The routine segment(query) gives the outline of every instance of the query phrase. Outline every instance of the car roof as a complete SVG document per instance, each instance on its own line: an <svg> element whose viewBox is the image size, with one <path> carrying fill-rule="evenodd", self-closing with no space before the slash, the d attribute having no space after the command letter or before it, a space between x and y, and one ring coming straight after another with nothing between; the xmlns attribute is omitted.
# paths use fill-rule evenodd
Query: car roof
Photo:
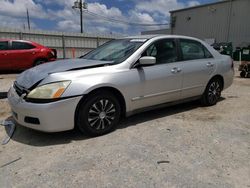
<svg viewBox="0 0 250 188"><path fill-rule="evenodd" d="M14 39L0 39L0 41L12 41L25 42L32 43L34 42L26 40Z"/></svg>
<svg viewBox="0 0 250 188"><path fill-rule="evenodd" d="M150 39L155 37L159 35L134 35L136 36L131 36L125 37L123 38L130 39Z"/></svg>
<svg viewBox="0 0 250 188"><path fill-rule="evenodd" d="M156 35L145 35L129 36L124 38L127 39L156 39L160 38L158 39L165 38L179 38L184 39L199 40L200 42L200 39L192 37L181 35L170 35L158 34Z"/></svg>
<svg viewBox="0 0 250 188"><path fill-rule="evenodd" d="M37 47L40 46L40 47L44 47L44 46L36 42L27 40L13 39L5 39L1 38L0 41L9 41L7 42L12 41L23 42L31 44Z"/></svg>

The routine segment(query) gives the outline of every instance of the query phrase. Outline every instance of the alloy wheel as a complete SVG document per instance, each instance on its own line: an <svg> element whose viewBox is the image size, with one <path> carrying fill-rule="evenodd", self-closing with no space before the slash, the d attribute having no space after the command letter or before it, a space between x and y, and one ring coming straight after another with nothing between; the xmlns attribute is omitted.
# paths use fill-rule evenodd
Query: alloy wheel
<svg viewBox="0 0 250 188"><path fill-rule="evenodd" d="M217 81L215 81L211 83L208 90L208 99L210 104L213 104L217 102L221 95L221 90L220 83Z"/></svg>
<svg viewBox="0 0 250 188"><path fill-rule="evenodd" d="M116 115L116 110L115 106L113 102L107 99L102 99L92 104L93 105L89 108L88 115L88 119L87 119L90 126L91 127L96 130L103 130L109 128L112 124L115 119Z"/></svg>

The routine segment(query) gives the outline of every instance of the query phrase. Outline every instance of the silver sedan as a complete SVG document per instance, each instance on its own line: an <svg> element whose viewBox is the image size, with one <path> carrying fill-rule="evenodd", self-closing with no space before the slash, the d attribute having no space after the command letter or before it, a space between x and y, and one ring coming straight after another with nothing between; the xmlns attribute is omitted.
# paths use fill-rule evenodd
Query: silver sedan
<svg viewBox="0 0 250 188"><path fill-rule="evenodd" d="M69 130L77 127L83 132L93 136L97 136L105 134L111 131L118 125L119 121L122 117L131 115L139 112L185 101L200 99L204 105L215 105L221 96L221 91L227 88L232 84L234 72L233 67L233 62L229 56L221 55L206 43L198 39L184 36L164 35L156 36L136 36L113 40L101 46L78 59L63 60L48 64L40 65L21 73L8 92L8 98L13 114L14 119L21 125L34 129L47 132L55 132Z"/></svg>

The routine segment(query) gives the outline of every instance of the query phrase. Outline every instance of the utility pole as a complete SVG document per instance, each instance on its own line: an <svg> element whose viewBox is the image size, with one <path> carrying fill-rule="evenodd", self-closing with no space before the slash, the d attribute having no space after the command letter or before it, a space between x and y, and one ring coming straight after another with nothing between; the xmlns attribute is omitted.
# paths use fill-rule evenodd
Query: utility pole
<svg viewBox="0 0 250 188"><path fill-rule="evenodd" d="M26 14L27 12L27 18L28 28L30 31L30 20L28 8L27 9Z"/></svg>
<svg viewBox="0 0 250 188"><path fill-rule="evenodd" d="M233 0L229 0L228 4L229 3L228 13L227 28L227 35L226 38L227 36L226 41L229 42L230 34L231 22L232 12Z"/></svg>
<svg viewBox="0 0 250 188"><path fill-rule="evenodd" d="M80 9L80 19L81 33L83 33L83 10L87 10L87 3L82 1L82 0L77 1L79 0L75 1L73 6L71 7L74 9Z"/></svg>
<svg viewBox="0 0 250 188"><path fill-rule="evenodd" d="M80 0L80 21L81 29L81 33L83 33L83 23L82 10L83 12L82 7L82 0Z"/></svg>

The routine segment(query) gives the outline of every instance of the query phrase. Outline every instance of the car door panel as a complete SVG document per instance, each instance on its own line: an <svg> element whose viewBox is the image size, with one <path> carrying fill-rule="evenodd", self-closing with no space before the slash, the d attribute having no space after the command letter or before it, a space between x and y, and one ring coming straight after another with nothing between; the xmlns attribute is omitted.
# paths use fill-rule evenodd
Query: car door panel
<svg viewBox="0 0 250 188"><path fill-rule="evenodd" d="M11 49L9 53L9 58L12 65L15 69L23 69L31 67L33 64L35 54L36 56L35 50L36 50L35 48L31 49L24 49L28 47L26 46L29 45L32 47L32 45L22 42L20 42L12 41Z"/></svg>
<svg viewBox="0 0 250 188"><path fill-rule="evenodd" d="M177 62L178 57L177 54L177 50L175 42L173 39L165 39L158 41L148 47L148 49L141 56L152 56L156 58L156 64L151 66L146 66L138 67L137 69L140 82L137 87L140 87L141 94L132 98L131 98L134 108L141 108L145 107L152 106L177 100L181 97L182 74L181 69L182 71L182 66L180 62Z"/></svg>
<svg viewBox="0 0 250 188"><path fill-rule="evenodd" d="M181 98L187 98L202 95L209 80L210 76L214 71L216 67L216 63L214 58L207 58L203 49L202 45L196 41L188 40L184 40L183 44L183 46L181 42L182 53L184 53L183 58L184 59L183 64L183 82L182 89ZM190 59L191 60L186 60L186 59Z"/></svg>
<svg viewBox="0 0 250 188"><path fill-rule="evenodd" d="M131 99L133 103L134 108L142 108L144 107L156 105L173 101L180 99L181 94L182 74L181 72L174 72L172 71L176 69L174 68L180 67L179 63L172 63L168 64L158 65L147 67L145 67L138 69L138 76L140 76L140 82L137 87L141 87L141 91L142 91L141 95L135 97Z"/></svg>
<svg viewBox="0 0 250 188"><path fill-rule="evenodd" d="M183 65L183 83L182 94L182 98L186 98L201 95L203 92L208 82L210 75L214 72L216 64L214 59L202 59L200 60L196 60L185 62ZM208 65L210 64L214 65L212 66Z"/></svg>
<svg viewBox="0 0 250 188"><path fill-rule="evenodd" d="M0 50L0 69L4 69L2 70L6 69L10 69L11 68L10 64L11 65L9 61L8 51L6 50Z"/></svg>
<svg viewBox="0 0 250 188"><path fill-rule="evenodd" d="M21 69L25 69L25 68L33 66L32 65L32 56L33 56L32 54L34 50L32 49L27 49L29 50L23 49L25 50L11 50L10 55L9 53L9 57L13 67Z"/></svg>

